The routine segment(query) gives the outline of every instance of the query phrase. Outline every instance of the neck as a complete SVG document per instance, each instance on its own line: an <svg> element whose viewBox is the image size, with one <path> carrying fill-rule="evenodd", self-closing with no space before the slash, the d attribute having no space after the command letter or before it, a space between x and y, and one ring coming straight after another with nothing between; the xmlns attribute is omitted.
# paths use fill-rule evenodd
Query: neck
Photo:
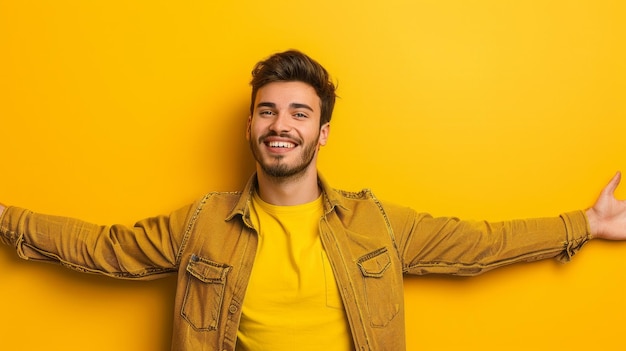
<svg viewBox="0 0 626 351"><path fill-rule="evenodd" d="M318 184L317 172L315 168L311 168L300 174L287 178L281 178L269 176L260 169L257 170L258 190L259 195L263 201L274 205L283 206L289 206L298 205L311 202L317 199L320 195L321 191Z"/></svg>

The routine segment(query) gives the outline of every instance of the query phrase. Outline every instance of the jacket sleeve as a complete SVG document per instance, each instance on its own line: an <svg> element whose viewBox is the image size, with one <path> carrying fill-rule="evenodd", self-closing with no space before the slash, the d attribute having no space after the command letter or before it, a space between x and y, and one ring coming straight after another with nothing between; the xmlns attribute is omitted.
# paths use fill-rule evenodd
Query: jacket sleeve
<svg viewBox="0 0 626 351"><path fill-rule="evenodd" d="M191 205L175 212L168 216L160 216L146 219L138 222L132 227L119 225L101 226L71 218L39 214L17 207L7 207L0 219L0 241L15 248L19 256L24 259L55 262L79 271L106 275L118 278L137 279L152 279L176 271L179 253L185 233L185 225L193 208Z"/></svg>
<svg viewBox="0 0 626 351"><path fill-rule="evenodd" d="M398 253L403 263L403 273L419 275L435 273L470 276L513 263L534 261L547 258L555 258L566 263L591 238L586 217L582 211L571 212L552 218L527 219L500 222L472 221L463 221L453 217L443 217L435 218L427 214L416 212L410 209L390 206L387 213L394 232Z"/></svg>

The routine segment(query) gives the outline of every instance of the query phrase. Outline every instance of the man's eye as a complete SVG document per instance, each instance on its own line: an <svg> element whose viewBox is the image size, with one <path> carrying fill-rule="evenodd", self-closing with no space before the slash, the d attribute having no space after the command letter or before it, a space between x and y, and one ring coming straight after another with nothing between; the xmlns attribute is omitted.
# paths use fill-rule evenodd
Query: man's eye
<svg viewBox="0 0 626 351"><path fill-rule="evenodd" d="M261 110L260 115L265 115L269 116L273 115L273 112L271 111L262 111Z"/></svg>
<svg viewBox="0 0 626 351"><path fill-rule="evenodd" d="M294 116L298 118L306 118L307 116L306 114L302 113L295 113Z"/></svg>

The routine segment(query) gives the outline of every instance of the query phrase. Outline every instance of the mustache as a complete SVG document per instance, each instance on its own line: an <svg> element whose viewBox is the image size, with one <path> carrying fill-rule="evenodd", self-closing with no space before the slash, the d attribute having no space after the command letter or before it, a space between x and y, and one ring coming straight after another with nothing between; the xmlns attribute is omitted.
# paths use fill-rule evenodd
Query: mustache
<svg viewBox="0 0 626 351"><path fill-rule="evenodd" d="M258 142L261 143L259 144L264 143L265 139L269 138L270 137L277 137L287 139L297 144L302 144L303 142L299 137L291 135L288 133L279 133L275 131L268 131L268 132L262 135L258 138Z"/></svg>

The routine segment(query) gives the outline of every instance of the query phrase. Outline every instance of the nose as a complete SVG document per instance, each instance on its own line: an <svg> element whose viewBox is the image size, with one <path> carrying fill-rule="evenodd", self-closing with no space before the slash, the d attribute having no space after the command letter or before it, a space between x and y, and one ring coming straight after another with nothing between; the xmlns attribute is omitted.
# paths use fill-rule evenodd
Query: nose
<svg viewBox="0 0 626 351"><path fill-rule="evenodd" d="M279 134L283 132L287 132L291 130L290 121L290 117L288 113L280 112L278 113L277 113L274 119L270 125L270 130L271 130Z"/></svg>

